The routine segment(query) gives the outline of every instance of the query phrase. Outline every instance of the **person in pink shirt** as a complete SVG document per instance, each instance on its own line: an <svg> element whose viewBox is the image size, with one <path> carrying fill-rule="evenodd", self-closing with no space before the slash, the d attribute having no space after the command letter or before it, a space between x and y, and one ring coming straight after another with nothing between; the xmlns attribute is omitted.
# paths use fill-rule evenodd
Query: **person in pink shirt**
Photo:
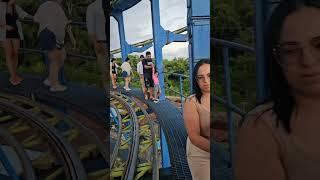
<svg viewBox="0 0 320 180"><path fill-rule="evenodd" d="M155 99L154 100L155 103L158 103L159 101L159 97L161 93L161 89L159 84L158 73L156 69L155 68L154 66L153 68L152 76L154 83L154 87L153 91Z"/></svg>

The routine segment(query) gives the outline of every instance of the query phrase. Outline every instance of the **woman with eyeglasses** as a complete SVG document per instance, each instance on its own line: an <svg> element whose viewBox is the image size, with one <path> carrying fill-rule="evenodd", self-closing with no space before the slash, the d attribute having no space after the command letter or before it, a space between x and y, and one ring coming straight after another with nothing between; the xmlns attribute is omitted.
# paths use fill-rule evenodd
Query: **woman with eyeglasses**
<svg viewBox="0 0 320 180"><path fill-rule="evenodd" d="M184 120L188 135L186 147L187 158L189 167L192 175L193 180L210 180L210 64L209 60L201 60L195 65L194 69L192 79L193 77L193 88L194 94L188 97L184 105L184 109L183 114Z"/></svg>
<svg viewBox="0 0 320 180"><path fill-rule="evenodd" d="M267 64L266 69L269 80L270 95L266 102L258 106L253 110L247 114L238 135L238 139L235 153L235 174L236 180L311 180L320 179L320 145L319 141L320 129L320 23L320 2L313 0L298 0L294 1L282 1L273 12L268 24L268 28L265 39L266 55Z"/></svg>
<svg viewBox="0 0 320 180"><path fill-rule="evenodd" d="M31 18L31 16L23 10L20 6L16 5L15 0L0 0L0 41L2 41L5 52L6 59L6 63L9 71L10 76L9 81L14 86L18 85L22 82L23 78L17 74L18 62L18 50L20 47L20 40L23 40L22 26L19 20L27 17Z"/></svg>

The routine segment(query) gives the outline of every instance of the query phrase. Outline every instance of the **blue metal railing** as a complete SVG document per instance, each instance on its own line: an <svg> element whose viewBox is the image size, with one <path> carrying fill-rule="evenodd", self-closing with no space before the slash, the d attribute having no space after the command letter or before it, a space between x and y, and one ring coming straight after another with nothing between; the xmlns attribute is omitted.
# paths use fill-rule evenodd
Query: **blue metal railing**
<svg viewBox="0 0 320 180"><path fill-rule="evenodd" d="M20 180L20 179L13 166L9 160L8 159L6 155L2 149L2 147L0 147L0 161L9 175L13 180Z"/></svg>
<svg viewBox="0 0 320 180"><path fill-rule="evenodd" d="M179 78L179 90L181 91L177 92L173 89L169 87L167 87L165 86L166 89L168 89L168 91L171 91L179 94L180 95L181 109L183 113L183 99L187 98L185 97L187 96L183 95L183 78L189 78L189 76L183 74L175 73L168 72L164 72L164 74L175 76Z"/></svg>
<svg viewBox="0 0 320 180"><path fill-rule="evenodd" d="M49 52L37 49L23 48L19 48L19 53L23 52L24 53L37 53L42 55L43 57L43 61L47 69L48 69L49 64L48 53ZM96 60L96 57L91 56L87 55L83 55L75 53L66 53L66 56L69 57L74 57L83 59L88 60ZM77 27L82 29L86 29L86 24L85 22L75 21L70 21L68 25L73 26L77 26ZM66 81L64 73L64 66L63 66L60 71L59 74L59 81L64 84L66 83ZM34 24L34 21L29 17L24 18L26 19L21 20L21 22L28 24Z"/></svg>
<svg viewBox="0 0 320 180"><path fill-rule="evenodd" d="M245 52L252 53L254 54L255 52L254 48L240 44L232 42L214 38L210 38L215 47L222 47L223 57L224 82L226 96L226 100L223 99L214 94L213 96L214 101L224 105L225 106L227 110L228 134L228 138L230 157L230 165L231 163L230 171L232 172L229 172L231 177L233 177L233 167L232 163L234 159L234 154L235 136L235 132L232 113L234 112L240 115L240 116L244 116L246 112L244 112L234 105L232 101L231 83L230 60L230 54L229 50L232 49Z"/></svg>

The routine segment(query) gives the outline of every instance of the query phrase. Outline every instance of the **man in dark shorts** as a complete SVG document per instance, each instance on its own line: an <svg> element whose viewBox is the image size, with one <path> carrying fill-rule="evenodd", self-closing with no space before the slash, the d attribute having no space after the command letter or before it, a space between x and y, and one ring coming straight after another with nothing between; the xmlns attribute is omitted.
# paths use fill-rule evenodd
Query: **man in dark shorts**
<svg viewBox="0 0 320 180"><path fill-rule="evenodd" d="M148 90L149 94L151 100L154 100L153 94L153 90L154 84L152 76L152 69L154 65L153 64L151 57L151 52L147 51L146 53L146 57L142 62L143 68L143 72L144 76L145 86ZM145 95L145 98L147 101L148 97L147 92Z"/></svg>
<svg viewBox="0 0 320 180"><path fill-rule="evenodd" d="M68 22L69 21L65 14L64 10L62 6L62 0L51 0L45 2L40 5L35 14L33 20L39 24L39 28L38 32L40 48L48 53L49 61L49 71L48 78L45 79L43 83L51 88L49 90L52 92L64 91L67 90L67 86L61 84L59 80L59 72L63 67L66 56L64 45L65 33Z"/></svg>

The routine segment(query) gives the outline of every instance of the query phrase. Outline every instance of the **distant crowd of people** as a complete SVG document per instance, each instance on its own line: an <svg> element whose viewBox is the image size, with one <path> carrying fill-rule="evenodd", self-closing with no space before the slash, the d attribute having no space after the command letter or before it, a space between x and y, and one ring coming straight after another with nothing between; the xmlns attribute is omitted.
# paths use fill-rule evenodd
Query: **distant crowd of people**
<svg viewBox="0 0 320 180"><path fill-rule="evenodd" d="M151 100L158 104L159 100L159 97L161 93L161 89L159 84L158 73L156 68L151 57L151 52L147 51L145 55L145 57L141 55L138 63L136 69L139 76L141 88L143 92L145 100ZM124 88L127 92L131 90L129 86L133 76L133 70L130 64L130 59L127 57L125 61L120 66L116 63L115 58L112 58L110 64L110 74L112 82L113 89L117 89L118 85L117 84L117 78L118 70L116 69L120 68L122 73L123 74L121 74L124 79L125 83Z"/></svg>
<svg viewBox="0 0 320 180"><path fill-rule="evenodd" d="M10 76L9 81L13 86L17 86L23 81L23 77L17 74L18 62L18 51L20 47L20 41L23 40L23 31L20 20L23 19L29 19L38 24L39 28L38 32L39 46L41 50L47 53L49 59L48 66L48 77L43 81L44 85L48 86L50 91L54 92L59 91L64 91L68 88L59 81L59 74L66 58L66 52L64 47L65 41L65 36L66 28L71 21L66 16L62 6L63 0L48 0L42 3L38 8L34 16L29 14L18 5L17 5L15 0L0 0L0 41L2 44L5 51L6 61L7 66ZM102 0L96 0L88 6L86 14L86 23L89 36L95 50L99 67L100 67L104 77L106 77L107 66L106 67L107 51L105 27L106 20L102 6ZM102 79L106 82L105 78Z"/></svg>

